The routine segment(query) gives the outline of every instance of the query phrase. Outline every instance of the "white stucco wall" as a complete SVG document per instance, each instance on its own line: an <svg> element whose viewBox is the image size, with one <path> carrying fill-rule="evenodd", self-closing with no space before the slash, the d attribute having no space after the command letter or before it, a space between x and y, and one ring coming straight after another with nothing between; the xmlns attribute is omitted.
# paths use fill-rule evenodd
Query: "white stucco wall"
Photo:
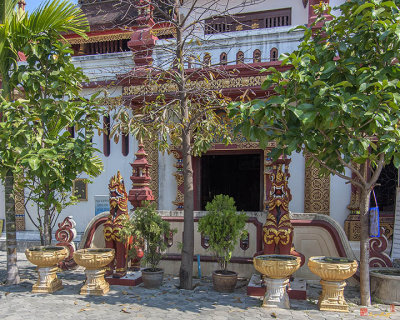
<svg viewBox="0 0 400 320"><path fill-rule="evenodd" d="M305 159L301 153L294 153L290 156L292 160L289 166L290 177L289 180L289 187L291 191L292 196L292 200L289 204L289 210L292 212L304 212L304 192L305 186L304 182L305 176Z"/></svg>
<svg viewBox="0 0 400 320"><path fill-rule="evenodd" d="M213 16L249 13L260 11L275 10L277 9L292 8L292 25L297 25L306 24L308 20L308 4L305 9L301 0L253 0L249 1L237 0L223 0L221 1L199 1L195 9L191 14L188 20L188 24L199 19L206 19ZM187 3L187 8L183 7L181 11L184 16L192 4L189 0Z"/></svg>
<svg viewBox="0 0 400 320"><path fill-rule="evenodd" d="M202 60L205 53L209 53L211 57L211 65L218 65L220 62L220 56L224 51L227 55L228 65L236 64L236 55L238 51L243 51L246 63L252 63L254 50L259 49L261 52L261 62L270 61L270 50L275 47L278 51L278 55L285 53L294 51L297 47L303 34L302 30L288 33L292 26L289 27L282 27L263 29L257 29L217 34L210 36L199 45L194 42L190 45L186 45L185 57L194 56L196 61ZM158 40L153 53L154 65L163 68L168 68L172 65L173 58L169 51L165 50L166 46L172 49L173 47L170 40Z"/></svg>
<svg viewBox="0 0 400 320"><path fill-rule="evenodd" d="M332 10L332 14L337 16L338 15L340 14L340 10L334 10L334 8L340 5L346 1L344 0L330 0L329 3L330 7L331 5Z"/></svg>
<svg viewBox="0 0 400 320"><path fill-rule="evenodd" d="M124 52L114 53L95 55L77 56L72 58L74 65L83 69L85 74L88 76L91 82L101 81L108 80L116 80L116 74L123 74L128 72L132 69L134 65L132 59L132 52Z"/></svg>
<svg viewBox="0 0 400 320"><path fill-rule="evenodd" d="M343 228L344 222L347 217L349 213L347 207L350 203L351 191L351 185L345 183L345 180L337 176L331 176L330 185L330 216L338 222ZM351 177L351 173L346 169L346 175Z"/></svg>
<svg viewBox="0 0 400 320"><path fill-rule="evenodd" d="M176 161L172 154L161 154L160 152L159 157L159 210L175 210L176 206L172 202L176 199L177 183L175 178L172 174L176 172L174 165Z"/></svg>

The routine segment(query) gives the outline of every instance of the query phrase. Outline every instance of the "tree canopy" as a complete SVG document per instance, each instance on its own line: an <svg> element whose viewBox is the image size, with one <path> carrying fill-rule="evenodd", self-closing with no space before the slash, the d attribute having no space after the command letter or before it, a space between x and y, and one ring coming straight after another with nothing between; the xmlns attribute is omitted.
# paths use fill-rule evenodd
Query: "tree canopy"
<svg viewBox="0 0 400 320"><path fill-rule="evenodd" d="M363 0L350 0L345 2L338 8L341 13L336 17L330 15L330 8L322 4L315 9L318 15L316 22L310 27L300 26L296 29L304 29L304 38L296 51L281 56L282 66L292 67L283 73L274 68L267 69L268 75L261 88L273 90L273 95L265 101L258 100L231 104L231 116L237 117L241 122L237 129L242 131L247 137L258 140L263 144L274 139L278 145L272 152L272 156L289 155L295 151L309 155L312 163L320 167L322 172L336 174L362 189L361 212L361 304L370 304L368 265L368 217L369 195L375 184L384 165L392 160L397 168L400 164L400 130L399 126L400 112L399 108L400 96L400 18L399 1ZM362 174L358 169L357 164L369 168L368 174Z"/></svg>
<svg viewBox="0 0 400 320"><path fill-rule="evenodd" d="M74 202L71 196L73 181L82 173L86 173L89 178L100 174L102 167L100 159L93 155L96 151L92 139L98 128L102 111L96 102L96 96L86 98L81 96L82 85L87 79L80 68L75 67L71 60L72 52L68 45L59 39L59 34L52 29L31 37L22 50L27 58L25 63L20 65L16 71L11 74L10 83L20 85L15 87L23 98L12 101L3 100L0 105L0 111L3 120L0 124L0 149L1 177L11 170L15 176L19 177L18 186L26 189L27 200L36 206L33 210L31 206L26 207L27 212L34 225L39 229L43 244L50 244L52 229L62 208ZM74 136L68 131L67 127L73 128ZM37 210L37 216L31 213Z"/></svg>

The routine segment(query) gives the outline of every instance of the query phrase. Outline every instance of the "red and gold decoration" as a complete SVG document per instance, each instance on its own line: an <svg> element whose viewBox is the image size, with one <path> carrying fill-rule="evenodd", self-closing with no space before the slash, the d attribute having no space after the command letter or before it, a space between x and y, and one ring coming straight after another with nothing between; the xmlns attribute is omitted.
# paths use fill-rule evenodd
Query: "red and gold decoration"
<svg viewBox="0 0 400 320"><path fill-rule="evenodd" d="M135 161L131 164L132 168L132 175L130 178L133 183L133 188L129 192L129 196L128 198L130 202L135 208L143 206L143 201L153 201L154 197L151 190L149 186L151 178L149 172L150 172L151 164L148 163L147 158L147 154L144 149L144 144L140 143L138 152L135 154L136 158Z"/></svg>
<svg viewBox="0 0 400 320"><path fill-rule="evenodd" d="M132 168L132 175L130 178L133 183L133 187L129 192L129 196L128 198L130 202L135 208L143 206L145 201L154 201L155 199L153 195L152 190L150 187L151 180L150 174L152 165L148 163L147 159L148 155L145 150L143 143L140 143L138 152L135 154L136 158L134 162L131 164ZM144 254L143 250L143 246L135 246L136 253L135 257L131 261L131 266L136 267L140 267L140 261Z"/></svg>
<svg viewBox="0 0 400 320"><path fill-rule="evenodd" d="M69 253L67 257L62 261L58 265L59 268L63 270L68 270L75 269L77 265L73 258L73 254L76 250L74 240L77 234L76 228L76 223L71 216L67 216L62 222L58 224L59 229L55 233L55 237L58 242L56 246L66 247Z"/></svg>
<svg viewBox="0 0 400 320"><path fill-rule="evenodd" d="M117 174L110 179L109 186L109 192L110 196L109 200L110 204L110 213L107 220L104 224L104 233L106 248L111 248L115 250L115 256L114 258L107 268L106 272L106 276L114 275L112 277L120 278L126 275L127 271L127 256L129 243L122 242L118 232L122 227L121 223L124 219L129 218L128 207L127 208L128 197L125 189L124 182L119 170Z"/></svg>
<svg viewBox="0 0 400 320"><path fill-rule="evenodd" d="M305 156L306 161L305 168L305 182L304 205L304 212L309 213L317 213L329 215L330 213L330 176L321 176L319 173L319 168L312 164L308 163L309 156Z"/></svg>
<svg viewBox="0 0 400 320"><path fill-rule="evenodd" d="M293 227L290 221L288 204L292 198L288 184L288 179L290 175L288 169L291 159L278 159L273 166L272 171L269 176L271 183L268 200L268 212L267 220L263 228L264 254L273 254L277 253L284 254L290 254L293 240Z"/></svg>
<svg viewBox="0 0 400 320"><path fill-rule="evenodd" d="M174 149L171 152L175 158L176 162L174 165L175 169L176 167L176 172L173 174L176 180L177 184L177 191L176 198L172 203L176 206L176 210L183 210L184 206L184 186L183 165L183 159L182 152L179 150Z"/></svg>

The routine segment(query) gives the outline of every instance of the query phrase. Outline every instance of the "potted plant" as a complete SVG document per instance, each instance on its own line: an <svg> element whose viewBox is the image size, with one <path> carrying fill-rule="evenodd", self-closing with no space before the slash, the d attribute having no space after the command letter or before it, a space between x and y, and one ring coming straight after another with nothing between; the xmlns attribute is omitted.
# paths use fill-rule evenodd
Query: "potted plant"
<svg viewBox="0 0 400 320"><path fill-rule="evenodd" d="M176 230L172 230L169 223L161 218L157 212L155 203L145 202L144 206L136 209L132 217L124 220L122 223L123 226L120 231L120 235L125 242L132 238L133 242L130 248L129 253L130 256L136 258L137 253L142 251L137 249L143 247L144 247L144 254L141 262L148 266L148 267L142 270L142 278L145 288L158 288L162 283L164 270L157 267L162 257L162 253L168 248L165 242L165 235L176 232Z"/></svg>
<svg viewBox="0 0 400 320"><path fill-rule="evenodd" d="M232 256L232 253L239 239L247 236L247 231L244 230L246 224L247 216L245 213L237 213L234 199L226 195L216 195L212 201L206 204L206 209L208 212L204 217L200 218L198 225L198 231L204 235L208 236L209 249L215 253L220 269L213 272L212 276L214 289L220 292L233 292L236 286L238 276L236 272L227 270L228 264Z"/></svg>

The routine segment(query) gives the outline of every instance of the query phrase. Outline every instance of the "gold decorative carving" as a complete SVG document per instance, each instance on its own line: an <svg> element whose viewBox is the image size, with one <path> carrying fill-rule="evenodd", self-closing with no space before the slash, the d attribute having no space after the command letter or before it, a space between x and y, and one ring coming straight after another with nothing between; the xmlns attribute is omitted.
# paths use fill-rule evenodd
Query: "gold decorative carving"
<svg viewBox="0 0 400 320"><path fill-rule="evenodd" d="M177 206L177 210L183 210L184 200L183 186L184 182L183 169L182 156L181 154L178 150L174 149L171 152L177 161L174 165L174 167L178 170L172 175L174 175L177 183L177 191L176 198L172 203Z"/></svg>
<svg viewBox="0 0 400 320"><path fill-rule="evenodd" d="M15 194L15 208L16 224L16 228L19 232L25 230L25 203L24 190L20 191L16 189L14 190Z"/></svg>
<svg viewBox="0 0 400 320"><path fill-rule="evenodd" d="M350 210L351 214L355 213L359 213L360 207L360 201L361 193L360 189L357 186L353 185L351 187L351 195L350 204L346 207ZM361 165L354 162L352 162L352 166L356 168L362 174ZM352 177L358 180L358 179L354 173L352 173ZM365 172L364 175L366 174Z"/></svg>
<svg viewBox="0 0 400 320"><path fill-rule="evenodd" d="M152 29L151 32L154 35L158 37L160 36L169 35L173 35L175 38L176 34L176 28L174 27L168 27L164 28Z"/></svg>
<svg viewBox="0 0 400 320"><path fill-rule="evenodd" d="M90 36L86 39L82 37L80 37L65 39L65 41L72 45L75 44L80 44L93 43L107 41L113 41L117 40L130 39L134 31L131 31L127 32L110 34L98 35Z"/></svg>
<svg viewBox="0 0 400 320"><path fill-rule="evenodd" d="M301 259L302 258L288 255L262 255L253 258L253 264L256 270L266 277L274 279L278 279L287 278L300 268Z"/></svg>
<svg viewBox="0 0 400 320"><path fill-rule="evenodd" d="M323 177L319 175L319 169L313 165L307 164L308 157L306 154L305 175L305 183L304 206L304 211L308 213L319 213L329 215L330 211L330 176Z"/></svg>
<svg viewBox="0 0 400 320"><path fill-rule="evenodd" d="M325 311L348 312L348 307L343 294L346 284L345 280L351 277L357 271L358 265L357 261L349 259L343 258L317 257L310 257L309 259L308 266L311 272L315 274L321 278L322 292L319 298L318 304L320 311Z"/></svg>
<svg viewBox="0 0 400 320"><path fill-rule="evenodd" d="M179 207L182 206L183 208L184 201L184 194L179 190L177 190L177 193L176 198L172 203L177 206ZM175 177L178 175L174 174ZM181 209L182 209L182 208L178 208Z"/></svg>
<svg viewBox="0 0 400 320"><path fill-rule="evenodd" d="M109 291L109 285L104 278L105 268L114 258L114 249L105 248L107 249L81 249L74 252L74 259L78 265L85 267L85 273L87 278L80 292L81 295L103 295Z"/></svg>
<svg viewBox="0 0 400 320"><path fill-rule="evenodd" d="M122 105L123 105L122 95L117 97L108 97L103 99L102 102L104 104L109 107L118 107Z"/></svg>
<svg viewBox="0 0 400 320"><path fill-rule="evenodd" d="M150 178L151 178L149 186L152 191L154 198L154 202L158 204L159 192L159 176L158 172L159 168L158 149L157 148L154 144L151 138L146 138L142 140L144 145L147 153L147 157L148 163L152 165L151 166L149 170Z"/></svg>
<svg viewBox="0 0 400 320"><path fill-rule="evenodd" d="M48 246L46 247L41 246L37 247L26 249L25 254L28 260L33 264L37 266L38 278L37 282L33 285L32 292L35 293L52 293L58 290L63 288L61 280L57 277L57 273L58 268L57 264L63 260L68 256L69 252L65 247Z"/></svg>
<svg viewBox="0 0 400 320"><path fill-rule="evenodd" d="M360 234L361 230L360 221L360 214L349 214L347 218L344 223L344 229L349 241L360 241ZM380 226L384 228L384 234L388 240L392 239L394 227L394 216L380 216Z"/></svg>
<svg viewBox="0 0 400 320"><path fill-rule="evenodd" d="M280 255L263 255L253 258L253 263L256 270L262 273L264 282L266 286L266 290L263 302L263 307L275 307L287 309L290 309L289 298L287 292L287 286L289 282L289 277L300 268L301 258L288 255Z"/></svg>
<svg viewBox="0 0 400 320"><path fill-rule="evenodd" d="M255 87L261 86L267 76L253 76L251 77L238 77L221 79L209 80L201 80L193 81L187 84L187 90L193 90L197 88L217 90L219 89L230 88ZM128 86L123 88L123 96L135 95L150 94L156 94L172 92L177 92L178 90L177 85L170 83L163 84L142 85L132 86Z"/></svg>

